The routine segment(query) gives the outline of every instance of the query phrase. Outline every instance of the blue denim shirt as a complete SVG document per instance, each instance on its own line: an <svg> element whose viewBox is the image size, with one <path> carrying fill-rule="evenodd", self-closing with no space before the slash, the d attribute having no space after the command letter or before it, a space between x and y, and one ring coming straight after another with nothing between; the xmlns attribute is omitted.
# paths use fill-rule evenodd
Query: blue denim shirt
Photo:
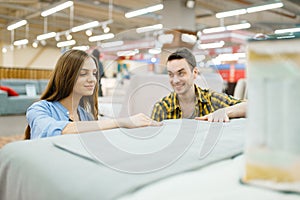
<svg viewBox="0 0 300 200"><path fill-rule="evenodd" d="M58 101L52 102L44 100L36 102L29 107L26 114L27 121L31 129L31 139L48 137L60 135L62 131L69 122L70 124L69 117L69 113L67 109ZM93 120L92 115L87 112L81 107L78 108L78 113L81 121L89 121Z"/></svg>

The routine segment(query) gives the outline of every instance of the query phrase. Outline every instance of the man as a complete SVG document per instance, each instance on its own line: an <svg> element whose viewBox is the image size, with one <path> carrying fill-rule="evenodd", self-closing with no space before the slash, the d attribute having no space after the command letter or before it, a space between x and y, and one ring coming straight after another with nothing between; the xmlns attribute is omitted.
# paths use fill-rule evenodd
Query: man
<svg viewBox="0 0 300 200"><path fill-rule="evenodd" d="M175 91L162 99L154 105L151 118L155 120L160 121L167 119L176 119L185 118L201 120L206 120L212 122L227 122L231 118L246 117L246 103L236 99L229 95L202 89L193 83L198 74L198 70L196 67L196 61L194 55L186 48L180 48L169 56L167 60L167 67L170 83L174 90Z"/></svg>
<svg viewBox="0 0 300 200"><path fill-rule="evenodd" d="M100 60L100 51L98 49L94 49L92 52L92 55L96 58L98 66L99 72L99 81L98 96L103 96L102 86L101 82L101 78L105 77L104 70L102 63Z"/></svg>

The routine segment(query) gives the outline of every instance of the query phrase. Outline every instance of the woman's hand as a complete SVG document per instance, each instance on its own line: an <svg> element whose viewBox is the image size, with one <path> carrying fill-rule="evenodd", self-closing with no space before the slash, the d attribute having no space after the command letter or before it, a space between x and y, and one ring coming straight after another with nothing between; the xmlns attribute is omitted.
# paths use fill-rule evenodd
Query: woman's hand
<svg viewBox="0 0 300 200"><path fill-rule="evenodd" d="M199 120L203 120L211 122L229 122L229 118L227 114L225 109L219 109L214 112L204 116L200 117L197 117L194 119Z"/></svg>
<svg viewBox="0 0 300 200"><path fill-rule="evenodd" d="M142 113L140 113L135 115L128 117L130 118L122 118L117 120L119 125L119 127L129 128L133 128L149 126L160 126L164 123L161 122L158 122L154 120L153 120L149 117Z"/></svg>

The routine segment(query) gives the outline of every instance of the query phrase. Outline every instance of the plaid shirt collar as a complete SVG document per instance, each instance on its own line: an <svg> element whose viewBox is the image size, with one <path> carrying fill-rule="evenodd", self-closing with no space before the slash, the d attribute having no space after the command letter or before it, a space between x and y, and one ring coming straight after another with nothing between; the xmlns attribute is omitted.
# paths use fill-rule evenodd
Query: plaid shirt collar
<svg viewBox="0 0 300 200"><path fill-rule="evenodd" d="M195 93L196 99L199 104L203 103L207 103L208 101L204 94L204 90L203 90L198 86L195 84L194 83ZM172 103L173 101L171 108L170 106L170 111L175 111L173 110L179 109L180 111L180 106L178 96L179 95L174 92L173 91L171 95Z"/></svg>

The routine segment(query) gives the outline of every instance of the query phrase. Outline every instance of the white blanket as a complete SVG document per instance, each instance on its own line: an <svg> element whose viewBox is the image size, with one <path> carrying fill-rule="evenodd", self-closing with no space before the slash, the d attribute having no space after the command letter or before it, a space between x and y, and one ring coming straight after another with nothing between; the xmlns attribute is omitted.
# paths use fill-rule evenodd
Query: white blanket
<svg viewBox="0 0 300 200"><path fill-rule="evenodd" d="M100 132L95 132L84 134L63 136L31 141L26 141L9 144L0 151L0 200L23 200L78 199L115 199L163 179L185 172L198 169L212 163L238 155L242 152L245 138L245 119L240 119L225 123L214 123L192 120L173 120L165 121L164 127L150 127L134 129L117 129Z"/></svg>

